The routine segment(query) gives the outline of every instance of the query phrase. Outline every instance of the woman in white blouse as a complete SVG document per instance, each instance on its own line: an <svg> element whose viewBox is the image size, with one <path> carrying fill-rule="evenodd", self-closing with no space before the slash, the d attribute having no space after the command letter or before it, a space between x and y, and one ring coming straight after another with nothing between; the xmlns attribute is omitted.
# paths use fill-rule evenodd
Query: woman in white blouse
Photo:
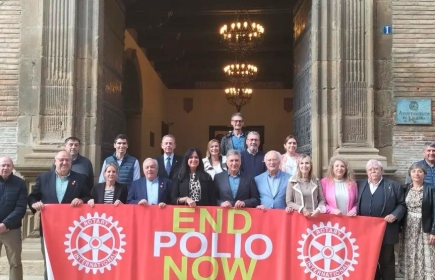
<svg viewBox="0 0 435 280"><path fill-rule="evenodd" d="M285 172L289 173L292 177L298 170L297 161L300 156L300 155L296 153L297 147L297 141L293 135L290 135L285 138L284 145L284 147L286 151L283 155L282 153L281 161L280 165L281 163L280 169Z"/></svg>
<svg viewBox="0 0 435 280"><path fill-rule="evenodd" d="M202 159L204 166L205 171L214 179L214 176L219 173L223 172L223 170L227 170L226 163L226 157L221 155L219 141L215 139L213 139L208 142L207 148L206 157Z"/></svg>

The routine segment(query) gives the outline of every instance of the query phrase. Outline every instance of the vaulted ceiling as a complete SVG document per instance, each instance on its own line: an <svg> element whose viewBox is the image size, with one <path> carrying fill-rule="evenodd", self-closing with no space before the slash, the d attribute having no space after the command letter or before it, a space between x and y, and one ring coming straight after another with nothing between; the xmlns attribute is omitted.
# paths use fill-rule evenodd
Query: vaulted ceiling
<svg viewBox="0 0 435 280"><path fill-rule="evenodd" d="M155 69L161 76L163 81L168 88L193 88L201 82L218 87L227 84L223 70L224 65L234 62L235 56L229 52L221 41L219 30L223 24L229 24L235 20L237 11L248 10L250 21L262 24L265 29L264 41L247 60L259 68L258 77L255 81L254 87L275 87L292 88L293 27L292 18L294 0L259 0L245 1L223 0L166 0L154 1L137 0L131 2L127 5L126 28L132 28L137 31L139 45L146 49L147 58L154 64Z"/></svg>

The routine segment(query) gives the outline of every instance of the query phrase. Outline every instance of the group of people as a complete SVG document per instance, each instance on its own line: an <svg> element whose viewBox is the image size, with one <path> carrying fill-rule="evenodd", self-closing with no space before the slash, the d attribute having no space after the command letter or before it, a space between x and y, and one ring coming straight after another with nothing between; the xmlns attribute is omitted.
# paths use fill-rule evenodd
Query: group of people
<svg viewBox="0 0 435 280"><path fill-rule="evenodd" d="M346 159L338 156L332 157L324 178L320 180L313 174L311 156L304 154L297 154L297 140L291 135L284 140L284 154L274 150L263 153L260 149L260 135L256 132L243 132L243 116L237 112L230 118L233 129L219 141L213 138L208 144L205 158L197 147L189 148L182 157L175 154L176 142L174 135L163 136L161 144L163 154L156 158L146 158L141 166L145 177L141 177L139 161L127 153L128 139L126 135L118 135L114 141L115 153L104 160L98 183L94 185L93 167L90 161L79 154L80 140L74 137L66 139L65 148L56 154L52 170L39 175L28 197L24 181L12 173L13 161L7 157L0 158L0 243L5 245L10 263L10 279L22 279L21 252L21 221L28 205L33 212L43 210L45 204L69 203L73 206L88 204L90 208L98 204L112 204L117 207L122 204L155 205L162 208L167 205L212 206L231 208L257 208L262 211L269 209L281 209L289 213L296 212L308 218L315 217L321 213L351 217L359 215L385 218L387 224L379 257L376 279L395 280L395 263L394 244L398 243L400 230L402 239L399 257L400 268L406 279L435 279L434 265L435 261L435 142L427 142L424 148L424 159L411 165L406 185L402 186L397 182L383 177L383 164L375 159L367 161L366 168L367 179L356 180L354 172Z"/></svg>

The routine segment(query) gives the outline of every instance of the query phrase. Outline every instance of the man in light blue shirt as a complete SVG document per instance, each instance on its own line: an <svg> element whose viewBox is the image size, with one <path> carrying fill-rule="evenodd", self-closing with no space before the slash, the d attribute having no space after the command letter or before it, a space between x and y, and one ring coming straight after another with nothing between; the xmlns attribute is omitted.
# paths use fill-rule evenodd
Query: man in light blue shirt
<svg viewBox="0 0 435 280"><path fill-rule="evenodd" d="M288 182L290 178L290 174L284 172L279 169L281 156L279 152L273 150L268 152L267 152L264 158L264 161L266 165L267 171L255 177L254 179L258 189L260 197L260 205L257 206L258 209L264 210L268 208L273 209L286 209L286 191Z"/></svg>
<svg viewBox="0 0 435 280"><path fill-rule="evenodd" d="M133 181L128 192L127 201L128 204L136 204L145 206L152 205L157 205L161 208L165 207L168 203L169 205L171 200L171 195L172 181L168 179L164 178L158 176L158 172L159 166L157 160L151 158L147 158L143 163L143 171L146 176L137 180Z"/></svg>

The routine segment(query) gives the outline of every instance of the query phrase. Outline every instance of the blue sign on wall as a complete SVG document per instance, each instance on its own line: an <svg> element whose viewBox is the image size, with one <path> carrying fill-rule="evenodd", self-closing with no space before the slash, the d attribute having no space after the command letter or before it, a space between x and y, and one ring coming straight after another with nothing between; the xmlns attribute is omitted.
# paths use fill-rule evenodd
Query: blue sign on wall
<svg viewBox="0 0 435 280"><path fill-rule="evenodd" d="M390 25L387 25L383 26L383 34L387 35L391 35L392 33L392 26Z"/></svg>
<svg viewBox="0 0 435 280"><path fill-rule="evenodd" d="M396 100L396 124L432 124L431 99L417 99L405 98L401 98Z"/></svg>

